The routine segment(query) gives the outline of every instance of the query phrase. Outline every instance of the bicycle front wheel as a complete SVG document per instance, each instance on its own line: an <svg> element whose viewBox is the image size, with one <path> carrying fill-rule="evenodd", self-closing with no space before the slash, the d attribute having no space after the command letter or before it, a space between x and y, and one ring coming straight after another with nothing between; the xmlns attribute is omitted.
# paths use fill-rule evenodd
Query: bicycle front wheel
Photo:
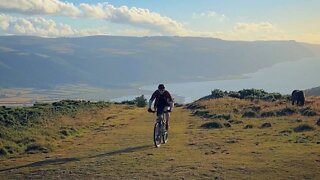
<svg viewBox="0 0 320 180"><path fill-rule="evenodd" d="M161 125L158 121L156 124L155 122L154 130L154 134L153 139L154 137L154 143L155 147L158 147L156 148L160 147L161 141Z"/></svg>
<svg viewBox="0 0 320 180"><path fill-rule="evenodd" d="M168 131L165 131L162 136L163 143L167 143L168 141Z"/></svg>
<svg viewBox="0 0 320 180"><path fill-rule="evenodd" d="M166 127L166 123L163 123L163 127L162 140L163 143L167 143L168 141L168 129Z"/></svg>

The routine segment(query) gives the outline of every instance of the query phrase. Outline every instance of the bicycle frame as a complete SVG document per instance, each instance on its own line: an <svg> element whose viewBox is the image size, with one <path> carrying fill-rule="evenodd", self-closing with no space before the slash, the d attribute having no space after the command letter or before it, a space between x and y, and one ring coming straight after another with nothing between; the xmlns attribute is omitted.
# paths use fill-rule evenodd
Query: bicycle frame
<svg viewBox="0 0 320 180"><path fill-rule="evenodd" d="M156 117L156 122L154 128L154 143L156 148L160 147L161 143L165 144L168 140L168 131L166 129L166 122L165 115L166 111L160 115Z"/></svg>

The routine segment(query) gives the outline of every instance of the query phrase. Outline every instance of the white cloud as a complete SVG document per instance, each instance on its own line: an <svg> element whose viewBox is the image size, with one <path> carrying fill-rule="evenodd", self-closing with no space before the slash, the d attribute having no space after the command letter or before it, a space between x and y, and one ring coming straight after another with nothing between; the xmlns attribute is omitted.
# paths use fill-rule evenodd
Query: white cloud
<svg viewBox="0 0 320 180"><path fill-rule="evenodd" d="M214 32L202 32L190 31L189 34L193 36L212 37L228 40L243 40L247 41L262 40L285 40L290 39L285 35L284 31L279 28L275 25L271 23L267 22L260 22L258 23L236 23L232 29L228 31Z"/></svg>
<svg viewBox="0 0 320 180"><path fill-rule="evenodd" d="M261 22L259 23L237 23L234 27L234 31L237 32L261 32L268 33L277 32L281 31L272 24L268 22Z"/></svg>
<svg viewBox="0 0 320 180"><path fill-rule="evenodd" d="M68 16L73 16L71 17L77 16L80 14L80 10L75 6L72 3L62 2L58 0L1 0L0 3L0 10L4 10L10 12L20 13L27 14L52 14Z"/></svg>
<svg viewBox="0 0 320 180"><path fill-rule="evenodd" d="M186 30L181 23L179 23L165 16L163 16L158 13L152 12L147 9L137 8L136 7L128 8L127 6L115 7L112 5L105 3L99 3L96 5L91 5L82 3L79 7L81 10L83 16L93 18L98 18L115 23L124 24L151 29L158 30L164 34L169 35L185 34Z"/></svg>
<svg viewBox="0 0 320 180"><path fill-rule="evenodd" d="M131 26L140 27L156 30L160 32L164 35L185 35L187 31L180 22L175 21L170 18L151 11L147 9L133 7L129 8L126 6L116 7L110 4L106 3L99 3L94 5L83 3L78 6L76 6L71 3L62 2L58 0L0 0L0 10L4 10L8 12L12 12L26 14L45 14L56 15L60 16L81 17L101 19L115 23L131 25Z"/></svg>
<svg viewBox="0 0 320 180"><path fill-rule="evenodd" d="M101 31L97 29L86 29L82 30L75 29L68 25L60 23L56 23L56 22L52 20L48 20L44 18L39 17L21 18L17 18L3 14L0 14L0 33L1 31L5 34L24 35L30 35L48 37L71 36L85 36L89 35L106 34Z"/></svg>
<svg viewBox="0 0 320 180"><path fill-rule="evenodd" d="M211 20L213 20L217 21L222 22L226 20L227 20L227 16L223 14L220 14L214 11L206 11L208 12L197 13L193 13L192 18L195 19Z"/></svg>

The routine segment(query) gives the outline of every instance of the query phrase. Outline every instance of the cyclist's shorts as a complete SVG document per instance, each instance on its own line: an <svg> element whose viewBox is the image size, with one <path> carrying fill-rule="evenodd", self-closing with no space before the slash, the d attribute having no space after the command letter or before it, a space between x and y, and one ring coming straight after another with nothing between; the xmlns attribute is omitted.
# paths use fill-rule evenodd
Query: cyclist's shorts
<svg viewBox="0 0 320 180"><path fill-rule="evenodd" d="M157 108L157 116L163 115L162 114L166 111L170 109L170 107L168 106L163 107L165 108Z"/></svg>

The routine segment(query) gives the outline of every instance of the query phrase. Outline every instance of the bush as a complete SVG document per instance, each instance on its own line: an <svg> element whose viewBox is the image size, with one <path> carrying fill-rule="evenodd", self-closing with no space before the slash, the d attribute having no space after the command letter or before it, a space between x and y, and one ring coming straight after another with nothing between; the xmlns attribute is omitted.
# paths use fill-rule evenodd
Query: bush
<svg viewBox="0 0 320 180"><path fill-rule="evenodd" d="M135 103L135 101L124 100L126 101L122 101L120 104L134 105Z"/></svg>
<svg viewBox="0 0 320 180"><path fill-rule="evenodd" d="M77 134L78 132L76 129L72 128L65 127L61 127L60 134L62 134L64 136L71 136Z"/></svg>
<svg viewBox="0 0 320 180"><path fill-rule="evenodd" d="M253 127L253 125L249 124L245 126L244 125L244 129L252 129Z"/></svg>
<svg viewBox="0 0 320 180"><path fill-rule="evenodd" d="M296 113L297 110L293 108L287 107L285 108L284 108L276 112L276 115L279 116L286 116L291 115L295 113Z"/></svg>
<svg viewBox="0 0 320 180"><path fill-rule="evenodd" d="M194 117L195 116L199 116L202 117L207 118L211 115L208 114L211 112L207 111L197 110L193 112Z"/></svg>
<svg viewBox="0 0 320 180"><path fill-rule="evenodd" d="M231 119L231 115L229 114L217 114L219 115L214 115L213 118L216 119L223 119L227 120L227 121Z"/></svg>
<svg viewBox="0 0 320 180"><path fill-rule="evenodd" d="M42 153L48 153L49 151L47 148L39 144L33 143L35 144L32 144L28 145L26 149L25 148L25 152L29 154Z"/></svg>
<svg viewBox="0 0 320 180"><path fill-rule="evenodd" d="M220 98L224 97L225 94L222 90L216 89L212 91L211 90L211 94L212 98Z"/></svg>
<svg viewBox="0 0 320 180"><path fill-rule="evenodd" d="M200 126L203 128L210 129L215 129L224 127L220 124L222 123L216 122L210 122L206 123Z"/></svg>
<svg viewBox="0 0 320 180"><path fill-rule="evenodd" d="M0 150L0 156L5 156L9 154L7 150L5 148L1 147Z"/></svg>
<svg viewBox="0 0 320 180"><path fill-rule="evenodd" d="M240 99L260 99L264 96L268 94L268 93L261 89L244 89L237 92L240 94Z"/></svg>
<svg viewBox="0 0 320 180"><path fill-rule="evenodd" d="M231 127L231 124L227 123L223 123L224 127L229 128Z"/></svg>
<svg viewBox="0 0 320 180"><path fill-rule="evenodd" d="M320 126L320 118L316 121L316 125Z"/></svg>
<svg viewBox="0 0 320 180"><path fill-rule="evenodd" d="M304 124L300 125L296 127L294 129L293 128L294 132L299 132L310 131L314 130L314 127L311 126L307 124Z"/></svg>
<svg viewBox="0 0 320 180"><path fill-rule="evenodd" d="M307 116L315 116L318 114L316 112L309 107L305 107L307 108L303 108L300 112L302 115Z"/></svg>
<svg viewBox="0 0 320 180"><path fill-rule="evenodd" d="M143 96L145 95L140 95L142 96L136 97L134 101L137 106L140 107L145 107L147 104L147 99Z"/></svg>
<svg viewBox="0 0 320 180"><path fill-rule="evenodd" d="M256 112L252 111L248 111L244 112L245 113L241 116L243 117L246 117L251 118L259 116L258 115Z"/></svg>
<svg viewBox="0 0 320 180"><path fill-rule="evenodd" d="M232 91L231 90L228 94L229 97L238 98L240 98L240 93L238 92Z"/></svg>
<svg viewBox="0 0 320 180"><path fill-rule="evenodd" d="M268 128L272 126L271 123L263 123L260 128Z"/></svg>
<svg viewBox="0 0 320 180"><path fill-rule="evenodd" d="M275 112L269 111L267 112L263 112L261 113L261 117L268 117L275 116Z"/></svg>
<svg viewBox="0 0 320 180"><path fill-rule="evenodd" d="M236 120L232 119L227 121L230 123L233 124L242 124L243 122L239 120Z"/></svg>

